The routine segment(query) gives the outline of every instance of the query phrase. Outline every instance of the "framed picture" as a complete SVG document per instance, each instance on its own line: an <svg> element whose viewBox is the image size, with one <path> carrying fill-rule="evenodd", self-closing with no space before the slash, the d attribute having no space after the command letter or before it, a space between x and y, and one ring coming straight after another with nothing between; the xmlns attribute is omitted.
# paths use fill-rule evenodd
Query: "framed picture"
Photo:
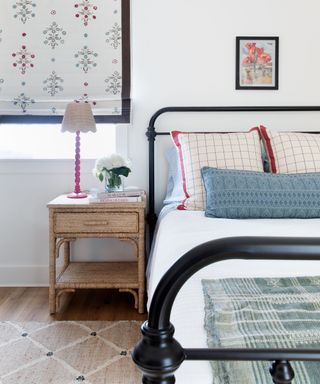
<svg viewBox="0 0 320 384"><path fill-rule="evenodd" d="M279 55L279 37L245 37L236 37L236 89L242 90L249 89L259 89L257 90L265 89L274 90L278 89L278 77Z"/></svg>

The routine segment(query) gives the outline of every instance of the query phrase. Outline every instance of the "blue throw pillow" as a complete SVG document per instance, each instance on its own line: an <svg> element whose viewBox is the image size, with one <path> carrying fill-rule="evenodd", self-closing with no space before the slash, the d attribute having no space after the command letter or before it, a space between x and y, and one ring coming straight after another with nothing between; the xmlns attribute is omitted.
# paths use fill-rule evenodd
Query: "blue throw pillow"
<svg viewBox="0 0 320 384"><path fill-rule="evenodd" d="M320 173L280 174L274 174L259 172L236 170L226 170L208 167L203 167L201 171L206 193L206 208L205 215L209 217L232 218L240 219L251 218L313 218L320 217Z"/></svg>

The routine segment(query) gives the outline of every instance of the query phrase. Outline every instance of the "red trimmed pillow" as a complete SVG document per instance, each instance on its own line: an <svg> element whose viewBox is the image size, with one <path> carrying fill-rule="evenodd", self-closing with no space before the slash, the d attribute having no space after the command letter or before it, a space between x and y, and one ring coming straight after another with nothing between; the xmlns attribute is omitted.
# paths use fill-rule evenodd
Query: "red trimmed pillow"
<svg viewBox="0 0 320 384"><path fill-rule="evenodd" d="M272 131L263 126L260 126L261 137L263 141L270 165L270 171L273 173L299 173L320 172L320 134L314 134L295 132L282 132Z"/></svg>
<svg viewBox="0 0 320 384"><path fill-rule="evenodd" d="M186 132L175 131L171 132L172 139L177 147L179 155L185 196L185 201L177 208L192 210L205 210L205 191L201 176L201 168L205 166L224 169L232 169L258 171L263 172L263 166L259 128L254 128L248 132L226 133L214 133L210 132L206 133Z"/></svg>

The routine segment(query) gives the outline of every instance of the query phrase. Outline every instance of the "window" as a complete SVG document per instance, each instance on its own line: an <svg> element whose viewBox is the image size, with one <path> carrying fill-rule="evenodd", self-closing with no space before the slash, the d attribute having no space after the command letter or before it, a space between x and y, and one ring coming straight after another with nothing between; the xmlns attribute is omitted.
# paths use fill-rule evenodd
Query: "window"
<svg viewBox="0 0 320 384"><path fill-rule="evenodd" d="M12 0L1 0L7 12L0 14L1 30L0 119L0 159L73 159L75 139L73 134L59 132L66 105L71 101L90 103L97 125L97 133L81 134L81 159L96 158L111 152L118 152L126 154L126 127L123 131L115 124L130 124L131 110L130 90L131 86L130 61L130 0L116 0L112 1L98 0L67 2L63 0L54 0L54 7L48 12L47 2L18 2L12 7Z"/></svg>
<svg viewBox="0 0 320 384"><path fill-rule="evenodd" d="M1 0L6 11L0 14L1 35L0 114L0 123L27 123L57 122L63 115L67 104L71 102L81 102L90 103L97 122L110 124L129 123L131 115L130 82L130 0L116 0L112 1L100 0L75 1L55 0L53 9L48 10L48 2L16 1L14 7L11 0Z"/></svg>
<svg viewBox="0 0 320 384"><path fill-rule="evenodd" d="M29 125L17 124L2 124L0 127L0 159L74 159L75 134L67 132L62 133L60 130L60 124L48 125L44 126L40 124ZM81 134L81 159L94 159L119 150L116 145L116 126L112 124L97 124L97 132L92 133ZM119 126L117 129L120 132Z"/></svg>

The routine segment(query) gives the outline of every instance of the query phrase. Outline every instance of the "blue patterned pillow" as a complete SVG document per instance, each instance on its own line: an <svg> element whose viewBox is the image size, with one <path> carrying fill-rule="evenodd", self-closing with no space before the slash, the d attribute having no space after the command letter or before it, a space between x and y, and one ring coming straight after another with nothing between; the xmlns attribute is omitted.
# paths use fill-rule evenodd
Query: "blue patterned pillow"
<svg viewBox="0 0 320 384"><path fill-rule="evenodd" d="M208 217L235 218L239 219L250 218L311 218L320 217L320 173L280 174L272 174L260 172L236 170L227 170L208 167L203 167L201 171L206 193L206 208L205 215Z"/></svg>

